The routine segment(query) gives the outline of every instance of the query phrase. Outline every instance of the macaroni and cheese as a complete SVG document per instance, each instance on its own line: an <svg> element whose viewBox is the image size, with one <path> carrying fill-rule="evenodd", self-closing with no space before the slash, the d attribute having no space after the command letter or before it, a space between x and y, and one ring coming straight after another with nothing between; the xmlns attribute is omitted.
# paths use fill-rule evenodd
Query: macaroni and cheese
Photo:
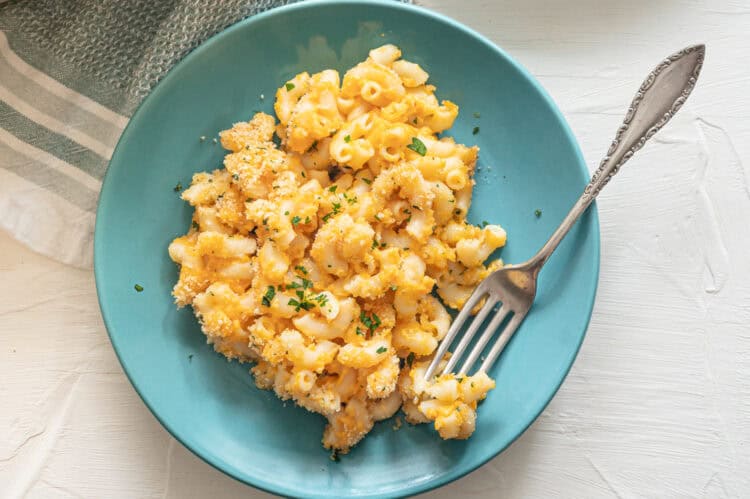
<svg viewBox="0 0 750 499"><path fill-rule="evenodd" d="M474 226L467 223L478 150L437 135L451 127L459 109L451 101L438 101L422 67L401 59L401 50L390 44L372 50L366 60L347 71L342 80L336 70L299 74L277 89L275 103L276 118L262 112L220 134L221 144L227 151L223 168L195 175L181 197L195 208L191 229L169 245L169 255L181 268L173 293L178 306L191 305L210 344L229 359L256 363L251 370L257 385L328 418L322 444L335 451L346 452L371 430L375 422L388 418L402 408L409 423L432 422L442 438L467 438L474 430L477 404L495 384L485 373L468 376L443 375L428 383L423 378L426 366L452 321L443 304L459 309L479 282L503 262L484 263L492 252L506 243L506 233L497 225ZM280 138L280 148L273 141L274 133Z"/></svg>

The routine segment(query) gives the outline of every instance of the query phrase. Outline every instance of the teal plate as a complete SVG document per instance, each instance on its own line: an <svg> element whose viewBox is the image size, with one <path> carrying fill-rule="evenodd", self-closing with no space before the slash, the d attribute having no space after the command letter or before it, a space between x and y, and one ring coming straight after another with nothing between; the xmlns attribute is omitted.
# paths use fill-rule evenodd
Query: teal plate
<svg viewBox="0 0 750 499"><path fill-rule="evenodd" d="M399 45L405 57L426 69L441 98L456 102L462 111L450 133L459 142L480 145L480 166L469 220L502 224L508 232L508 244L501 255L508 262L519 262L531 256L560 222L587 182L587 170L574 138L559 111L540 85L513 59L484 38L456 22L426 10L393 2L304 2L268 12L236 24L197 48L170 72L138 109L115 149L101 192L95 235L95 270L100 307L113 345L127 375L148 407L173 436L214 467L248 484L282 495L317 497L378 497L413 494L437 487L471 472L507 447L534 421L561 385L581 345L594 303L599 265L599 236L596 210L590 210L562 243L541 274L540 292L530 314L491 373L498 383L480 408L476 433L468 441L444 441L427 425L392 430L393 421L382 422L340 462L332 462L320 443L324 418L278 400L272 392L257 390L245 364L229 363L207 345L190 309L176 310L169 293L179 274L166 253L169 242L189 229L191 210L173 189L178 182L187 187L194 172L220 167L224 151L211 140L221 130L261 109L271 113L275 89L298 72L335 68L342 72L367 56L368 50L388 42Z"/></svg>

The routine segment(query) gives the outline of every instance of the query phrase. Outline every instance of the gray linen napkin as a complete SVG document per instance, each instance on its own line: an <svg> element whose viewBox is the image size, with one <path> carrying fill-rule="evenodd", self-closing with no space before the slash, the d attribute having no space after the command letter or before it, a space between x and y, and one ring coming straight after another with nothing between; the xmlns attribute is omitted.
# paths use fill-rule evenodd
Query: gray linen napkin
<svg viewBox="0 0 750 499"><path fill-rule="evenodd" d="M217 1L185 0L0 0L0 227L35 250L63 262L85 268L91 267L93 258L93 231L97 198L105 171L117 141L136 106L167 71L188 52L206 39L234 22L275 6L291 3L296 0L225 0Z"/></svg>

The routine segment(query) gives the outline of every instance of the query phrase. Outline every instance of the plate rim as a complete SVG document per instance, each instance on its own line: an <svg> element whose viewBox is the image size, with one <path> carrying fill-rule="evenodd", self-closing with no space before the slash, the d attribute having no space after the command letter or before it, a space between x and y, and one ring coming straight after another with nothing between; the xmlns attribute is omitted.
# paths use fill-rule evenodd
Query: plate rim
<svg viewBox="0 0 750 499"><path fill-rule="evenodd" d="M176 70L189 63L221 38L268 18L283 15L290 11L310 9L322 5L366 6L413 12L449 26L475 39L486 46L512 66L530 83L549 107L558 121L567 140L572 146L577 162L578 171L586 178L590 175L578 141L557 104L531 73L503 49L483 35L446 15L417 5L402 3L398 1L386 2L379 0L309 0L273 8L238 21L208 38L192 50L168 71L136 108L119 138L104 176L97 204L97 215L107 199L107 192L115 187L109 181L112 163L118 156L118 152L125 139L132 133L131 127L136 119L150 103L150 98ZM457 480L475 471L503 452L520 438L540 416L560 389L575 362L589 327L597 294L601 261L601 233L597 205L594 201L586 214L591 220L594 239L594 257L595 269L590 278L593 282L591 297L587 297L585 323L574 351L557 385L533 417L507 444L463 469L449 472L430 480L416 483L388 493L376 491L350 497L392 497L395 492L401 497L427 492ZM202 446L192 445L172 428L146 399L142 393L122 357L111 329L103 293L102 275L105 265L97 248L106 231L96 216L94 235L94 273L98 304L108 337L119 362L131 385L151 413L171 436L203 461L224 474L242 483L269 493L293 497L299 492L283 485L236 472L217 455Z"/></svg>

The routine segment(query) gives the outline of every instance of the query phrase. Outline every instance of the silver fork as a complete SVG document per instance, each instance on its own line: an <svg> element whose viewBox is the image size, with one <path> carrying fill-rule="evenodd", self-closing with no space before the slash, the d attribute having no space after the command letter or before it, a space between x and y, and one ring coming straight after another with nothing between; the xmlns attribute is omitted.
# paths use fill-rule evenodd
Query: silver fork
<svg viewBox="0 0 750 499"><path fill-rule="evenodd" d="M445 337L441 342L425 375L425 379L430 379L436 372L439 364L474 308L485 298L485 301L459 342L447 363L439 374L452 372L484 322L496 306L500 306L468 355L457 374L465 375L470 371L490 340L495 336L495 330L510 316L509 320L500 333L477 372L487 371L493 364L526 316L535 298L538 274L544 264L560 242L602 189L625 162L671 119L684 103L695 86L705 56L705 46L701 44L688 47L666 58L649 74L637 92L607 153L576 203L557 229L537 254L524 263L508 266L492 273L479 284L454 321Z"/></svg>

